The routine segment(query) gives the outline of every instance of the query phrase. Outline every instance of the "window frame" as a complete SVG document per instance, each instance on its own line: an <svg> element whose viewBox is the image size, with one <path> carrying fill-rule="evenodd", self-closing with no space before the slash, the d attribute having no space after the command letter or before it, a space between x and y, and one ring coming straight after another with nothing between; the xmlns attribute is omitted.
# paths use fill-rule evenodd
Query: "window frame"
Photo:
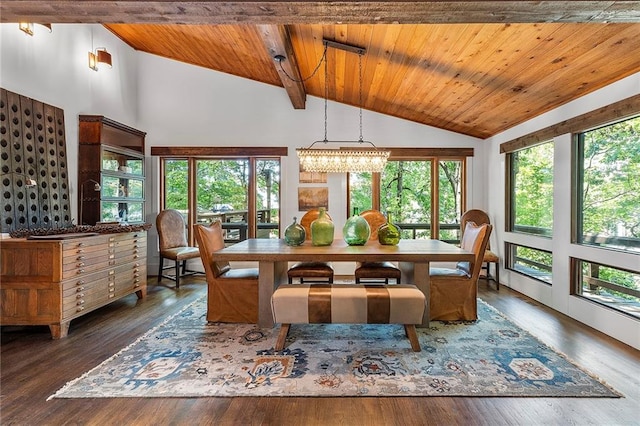
<svg viewBox="0 0 640 426"><path fill-rule="evenodd" d="M278 161L282 172L282 157L287 155L287 147L246 148L214 147L193 148L181 147L158 147L152 150L152 155L159 156L160 165L159 170L159 200L160 212L166 208L165 165L167 160L187 160L187 169L188 213L185 218L187 225L187 237L190 245L195 245L195 237L192 230L197 221L196 176L196 164L198 160L245 160L249 162L248 208L247 226L247 238L255 238L257 234L257 216L256 212L257 196L257 183L256 168L257 162L263 160ZM280 206L278 213L278 223L281 224L282 210ZM281 200L281 184L278 193L278 199ZM280 236L283 232L280 225L278 232Z"/></svg>
<svg viewBox="0 0 640 426"><path fill-rule="evenodd" d="M546 144L554 144L555 151L555 142L552 138L535 144L531 144L521 148L506 153L505 166L506 164L505 189L505 223L506 231L527 235L531 235L549 239L553 237L553 223L551 229L539 227L531 227L531 229L524 230L523 225L516 225L515 185L516 177L516 173L514 165L515 158L515 154L519 152Z"/></svg>
<svg viewBox="0 0 640 426"><path fill-rule="evenodd" d="M467 198L467 158L474 156L474 148L387 148L391 152L388 161L431 161L431 210L430 237L433 239L438 239L440 232L440 211L439 206L440 202L439 179L439 165L441 161L460 161L462 174L461 179L461 195L459 216L466 210ZM381 202L381 173L372 173L372 209L380 210ZM351 214L351 196L350 173L347 174L346 214L348 218Z"/></svg>

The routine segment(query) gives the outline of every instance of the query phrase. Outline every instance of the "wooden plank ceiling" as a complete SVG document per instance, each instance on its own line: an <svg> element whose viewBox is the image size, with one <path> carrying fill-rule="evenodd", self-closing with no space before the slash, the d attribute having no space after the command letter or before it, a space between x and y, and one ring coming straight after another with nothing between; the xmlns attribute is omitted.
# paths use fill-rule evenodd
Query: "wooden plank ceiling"
<svg viewBox="0 0 640 426"><path fill-rule="evenodd" d="M324 64L314 73L324 52L323 38L367 49L362 58L362 108L480 138L486 138L632 74L640 71L640 2L411 2L343 3L309 2L288 2L226 3L214 1L186 2L112 2L108 1L54 2L4 0L0 6L2 23L28 19L36 22L100 22L134 49L281 87L289 94L293 108L304 108L306 95L325 98ZM328 98L349 105L360 106L358 54L330 47L327 51ZM302 83L292 81L287 75L306 80ZM274 60L275 55L285 56L281 62ZM82 4L82 10L77 9L74 3Z"/></svg>

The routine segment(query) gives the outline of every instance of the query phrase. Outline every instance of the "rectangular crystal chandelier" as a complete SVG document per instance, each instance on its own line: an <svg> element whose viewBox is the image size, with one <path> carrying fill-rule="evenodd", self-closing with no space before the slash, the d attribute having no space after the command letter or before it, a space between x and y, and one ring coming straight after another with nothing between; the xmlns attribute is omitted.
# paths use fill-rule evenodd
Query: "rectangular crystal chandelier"
<svg viewBox="0 0 640 426"><path fill-rule="evenodd" d="M371 142L363 140L362 131L362 56L366 53L365 49L329 40L323 39L324 51L321 61L324 60L325 81L324 140L315 142L307 148L300 148L296 149L302 169L308 172L324 172L335 173L358 172L375 172L379 173L384 170L390 151L378 148ZM327 111L328 89L328 78L326 52L328 46L359 54L359 124L360 136L358 141L327 141ZM371 144L371 149L342 148L338 149L318 149L313 146L318 143L363 144Z"/></svg>
<svg viewBox="0 0 640 426"><path fill-rule="evenodd" d="M310 147L296 149L297 154L303 170L310 172L332 172L336 173L357 172L375 172L379 173L383 171L390 153L386 150L373 149L369 150L343 149L318 149Z"/></svg>

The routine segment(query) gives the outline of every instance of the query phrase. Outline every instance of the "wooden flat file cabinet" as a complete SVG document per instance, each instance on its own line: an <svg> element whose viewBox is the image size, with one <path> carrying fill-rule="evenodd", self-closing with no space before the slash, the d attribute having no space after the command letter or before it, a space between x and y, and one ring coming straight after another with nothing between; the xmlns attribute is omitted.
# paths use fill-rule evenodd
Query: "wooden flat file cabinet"
<svg viewBox="0 0 640 426"><path fill-rule="evenodd" d="M139 299L145 297L147 289L146 256L146 231L121 233L66 236L62 235L55 239L3 239L0 243L1 282L0 287L0 325L49 325L53 339L66 337L71 320L134 292Z"/></svg>

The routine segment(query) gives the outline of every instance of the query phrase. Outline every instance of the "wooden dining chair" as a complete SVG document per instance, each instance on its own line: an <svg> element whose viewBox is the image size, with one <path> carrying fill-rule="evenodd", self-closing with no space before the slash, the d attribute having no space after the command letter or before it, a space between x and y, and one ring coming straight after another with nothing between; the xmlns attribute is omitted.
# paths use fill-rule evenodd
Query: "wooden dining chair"
<svg viewBox="0 0 640 426"><path fill-rule="evenodd" d="M216 252L225 247L221 220L217 220L207 226L198 224L194 225L194 232L205 271L208 287L206 320L212 322L245 323L258 323L258 268L231 268L229 262L216 261Z"/></svg>
<svg viewBox="0 0 640 426"><path fill-rule="evenodd" d="M468 222L462 237L461 248L474 253L474 262L458 262L455 268L430 268L430 320L477 320L477 285L485 251L492 228L490 224L477 225L473 222Z"/></svg>
<svg viewBox="0 0 640 426"><path fill-rule="evenodd" d="M333 283L334 277L334 270L330 263L326 262L297 262L287 270L288 280L289 284L293 283L293 279L298 279L301 284L312 282ZM304 227L307 241L311 239L311 223L319 217L319 209L313 209L306 212L300 220L300 225ZM331 219L327 211L326 216Z"/></svg>
<svg viewBox="0 0 640 426"><path fill-rule="evenodd" d="M196 274L201 272L187 269L187 261L190 259L200 258L199 248L190 246L187 241L185 220L183 216L179 211L172 209L167 209L160 212L156 218L156 224L159 240L159 266L157 282L160 283L163 277L176 282L176 288L179 288L181 277ZM164 274L164 270L175 268L175 275ZM164 259L172 260L175 264L164 267Z"/></svg>
<svg viewBox="0 0 640 426"><path fill-rule="evenodd" d="M500 286L499 277L499 267L500 261L499 256L490 249L490 242L488 242L486 250L483 257L482 268L485 272L485 277L487 281L492 280L496 283L496 288L498 291ZM464 233L465 227L467 222L472 221L478 225L485 224L490 224L490 220L487 213L478 209L471 209L462 214L461 221L461 237ZM491 276L490 271L490 265L494 263L495 277Z"/></svg>
<svg viewBox="0 0 640 426"><path fill-rule="evenodd" d="M355 280L358 285L365 278L367 282L374 281L380 281L389 284L389 279L394 279L398 285L401 279L401 270L391 262L357 262L355 272ZM360 214L368 223L371 230L371 234L369 240L377 243L378 237L378 228L386 222L386 218L379 210L365 210Z"/></svg>

